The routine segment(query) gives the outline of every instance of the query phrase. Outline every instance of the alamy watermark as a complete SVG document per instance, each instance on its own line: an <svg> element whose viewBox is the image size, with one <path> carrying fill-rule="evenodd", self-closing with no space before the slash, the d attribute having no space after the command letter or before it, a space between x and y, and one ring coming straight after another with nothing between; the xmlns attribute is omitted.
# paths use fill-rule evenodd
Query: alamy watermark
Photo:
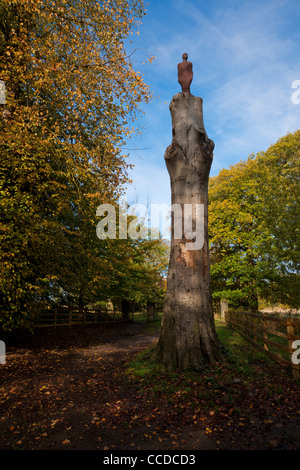
<svg viewBox="0 0 300 470"><path fill-rule="evenodd" d="M293 103L294 104L300 104L300 80L294 80L292 83L292 88L297 90L291 95L291 99Z"/></svg>
<svg viewBox="0 0 300 470"><path fill-rule="evenodd" d="M292 363L295 365L299 365L300 363L300 340L294 340L292 344L292 349L295 349L291 357Z"/></svg>
<svg viewBox="0 0 300 470"><path fill-rule="evenodd" d="M6 102L6 89L5 84L1 79L0 82L0 105L4 105Z"/></svg>
<svg viewBox="0 0 300 470"><path fill-rule="evenodd" d="M174 204L170 206L167 204L153 204L149 207L143 204L135 204L133 214L128 214L121 204L119 204L118 214L113 204L102 204L97 208L96 215L102 218L97 225L96 232L99 239L127 239L128 235L132 239L144 239L148 238L152 239L163 238L166 233L170 234L170 220L172 214L172 219L174 239L180 240L185 239L187 250L198 250L204 247L204 204Z"/></svg>
<svg viewBox="0 0 300 470"><path fill-rule="evenodd" d="M0 364L5 364L6 362L6 346L4 342L0 340Z"/></svg>

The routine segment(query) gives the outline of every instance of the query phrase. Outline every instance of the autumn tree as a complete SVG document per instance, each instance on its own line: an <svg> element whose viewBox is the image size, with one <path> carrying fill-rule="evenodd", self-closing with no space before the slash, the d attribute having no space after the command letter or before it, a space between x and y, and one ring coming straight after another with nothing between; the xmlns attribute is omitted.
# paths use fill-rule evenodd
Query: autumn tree
<svg viewBox="0 0 300 470"><path fill-rule="evenodd" d="M113 244L115 245L111 252L111 257L109 257L111 264L111 281L107 293L107 297L117 304L124 307L124 319L126 319L126 306L135 306L139 308L145 308L148 301L161 304L163 300L165 287L164 282L164 272L166 268L167 260L166 255L168 248L162 240L152 240L148 239L132 240L129 238L126 240L115 240ZM159 258L159 263L156 262Z"/></svg>
<svg viewBox="0 0 300 470"><path fill-rule="evenodd" d="M265 151L260 153L256 156L257 172L257 191L259 202L259 213L268 237L261 238L260 262L266 274L261 290L261 295L273 302L279 301L292 307L298 308L300 304L300 231L298 222L300 217L300 129L283 137Z"/></svg>
<svg viewBox="0 0 300 470"><path fill-rule="evenodd" d="M129 310L134 305L140 308L145 308L148 301L161 304L163 300L165 288L165 278L168 264L169 244L161 236L158 230L148 227L148 222L135 211L134 207L120 204L117 208L111 204L106 212L106 204L99 212L100 221L97 230L99 237L103 238L103 242L99 245L99 255L105 264L105 276L107 281L106 286L102 284L98 293L98 298L109 299L114 303L123 307L124 319L128 316ZM99 281L103 280L103 275L98 273ZM120 216L123 225L121 230ZM102 251L105 246L105 253Z"/></svg>
<svg viewBox="0 0 300 470"><path fill-rule="evenodd" d="M0 61L1 79L6 85L6 102L2 109L0 147L1 156L0 179L1 243L0 254L1 260L0 287L2 327L7 329L26 324L44 303L63 292L70 292L80 298L98 272L104 271L104 262L95 246L96 207L103 202L115 202L127 178L127 163L121 149L132 131L140 102L149 100L149 91L140 74L133 69L130 53L125 52L124 40L131 34L144 13L143 0L70 1L60 0L12 0L0 2Z"/></svg>
<svg viewBox="0 0 300 470"><path fill-rule="evenodd" d="M298 225L300 201L299 186L299 155L300 131L282 138L267 150L256 155L251 155L248 159L221 171L218 176L211 178L209 190L211 265L213 295L215 299L227 298L232 307L258 309L258 297L275 302L281 302L295 308L300 304L299 291L299 230Z"/></svg>
<svg viewBox="0 0 300 470"><path fill-rule="evenodd" d="M250 159L247 163L241 162L227 169L222 170L217 177L211 178L209 192L210 223L209 228L211 255L211 269L213 296L219 300L224 297L235 307L240 306L257 310L258 304L257 282L260 277L260 271L257 263L259 238L265 235L264 231L258 238L256 234L260 231L257 225L257 202L255 188L255 180L250 177L249 167L252 163Z"/></svg>

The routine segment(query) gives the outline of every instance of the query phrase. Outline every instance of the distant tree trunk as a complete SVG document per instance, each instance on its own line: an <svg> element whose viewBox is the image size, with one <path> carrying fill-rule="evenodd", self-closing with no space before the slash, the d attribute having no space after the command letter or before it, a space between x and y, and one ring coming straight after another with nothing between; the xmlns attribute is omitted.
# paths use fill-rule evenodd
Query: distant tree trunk
<svg viewBox="0 0 300 470"><path fill-rule="evenodd" d="M148 301L147 304L147 321L150 322L154 321L155 319L156 310L155 309L155 303L153 302Z"/></svg>
<svg viewBox="0 0 300 470"><path fill-rule="evenodd" d="M83 312L84 304L83 296L81 293L79 296L78 303L79 309L79 313L81 316Z"/></svg>
<svg viewBox="0 0 300 470"><path fill-rule="evenodd" d="M162 363L167 370L175 368L199 370L203 362L213 363L219 358L218 340L215 329L210 284L210 273L208 239L208 179L213 156L214 143L208 138L204 128L202 109L202 99L187 93L179 93L173 97L170 107L172 122L173 142L166 150L165 159L171 182L172 208L180 208L183 216L181 220L175 212L172 213L171 248L165 300L160 338L153 354L153 358ZM187 231L185 225L185 220L193 223ZM189 207L193 208L192 216L189 215ZM195 233L194 238L191 232Z"/></svg>
<svg viewBox="0 0 300 470"><path fill-rule="evenodd" d="M228 310L228 303L227 299L222 299L220 303L220 305L221 315L220 315L223 320L225 319L225 314Z"/></svg>
<svg viewBox="0 0 300 470"><path fill-rule="evenodd" d="M122 300L121 305L122 316L123 322L129 322L130 320L130 302L127 300Z"/></svg>
<svg viewBox="0 0 300 470"><path fill-rule="evenodd" d="M255 313L258 311L258 297L256 288L255 287L253 288L253 292L250 296L250 307L252 312Z"/></svg>

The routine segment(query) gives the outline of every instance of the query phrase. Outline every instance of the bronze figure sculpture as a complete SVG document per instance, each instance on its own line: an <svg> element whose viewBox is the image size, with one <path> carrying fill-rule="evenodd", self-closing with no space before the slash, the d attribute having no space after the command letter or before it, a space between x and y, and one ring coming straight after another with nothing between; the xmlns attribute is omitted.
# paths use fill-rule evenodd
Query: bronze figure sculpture
<svg viewBox="0 0 300 470"><path fill-rule="evenodd" d="M185 93L190 93L190 87L193 77L193 67L191 62L187 61L188 57L188 53L184 53L182 56L183 61L182 62L178 64L178 81L180 84L182 88L182 92Z"/></svg>

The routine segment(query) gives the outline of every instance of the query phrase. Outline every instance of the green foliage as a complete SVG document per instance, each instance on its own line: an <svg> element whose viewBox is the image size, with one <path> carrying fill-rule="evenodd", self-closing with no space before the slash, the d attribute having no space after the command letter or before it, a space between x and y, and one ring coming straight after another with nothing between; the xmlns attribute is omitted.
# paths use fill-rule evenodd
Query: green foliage
<svg viewBox="0 0 300 470"><path fill-rule="evenodd" d="M82 303L95 298L101 289L111 285L111 274L106 273L107 255L110 247L108 242L100 243L96 236L96 209L101 203L115 203L127 178L127 163L121 149L133 129L132 124L137 116L139 103L150 100L149 90L138 73L133 68L131 60L124 48L124 41L133 31L144 12L143 0L116 2L73 1L27 0L0 1L0 62L1 78L6 86L6 104L1 108L0 127L0 213L1 217L0 232L0 292L1 326L6 329L29 325L33 317L49 302Z"/></svg>
<svg viewBox="0 0 300 470"><path fill-rule="evenodd" d="M102 258L105 268L106 286L103 282L103 273L99 272L98 276L100 284L97 293L98 297L108 298L113 302L119 303L122 299L144 307L149 300L160 304L164 295L165 285L164 274L168 260L168 247L163 240L139 239L136 240L129 237L124 240L114 239L116 240L107 239L105 242L99 243L99 248L105 246L106 248L102 254Z"/></svg>
<svg viewBox="0 0 300 470"><path fill-rule="evenodd" d="M300 200L299 170L300 130L284 137L266 151L249 157L246 161L242 161L226 170L222 170L217 177L211 178L209 192L209 229L211 248L211 268L213 295L216 299L227 298L233 308L239 307L257 309L258 296L273 302L281 302L295 308L300 305L299 272L299 229L298 225Z"/></svg>

